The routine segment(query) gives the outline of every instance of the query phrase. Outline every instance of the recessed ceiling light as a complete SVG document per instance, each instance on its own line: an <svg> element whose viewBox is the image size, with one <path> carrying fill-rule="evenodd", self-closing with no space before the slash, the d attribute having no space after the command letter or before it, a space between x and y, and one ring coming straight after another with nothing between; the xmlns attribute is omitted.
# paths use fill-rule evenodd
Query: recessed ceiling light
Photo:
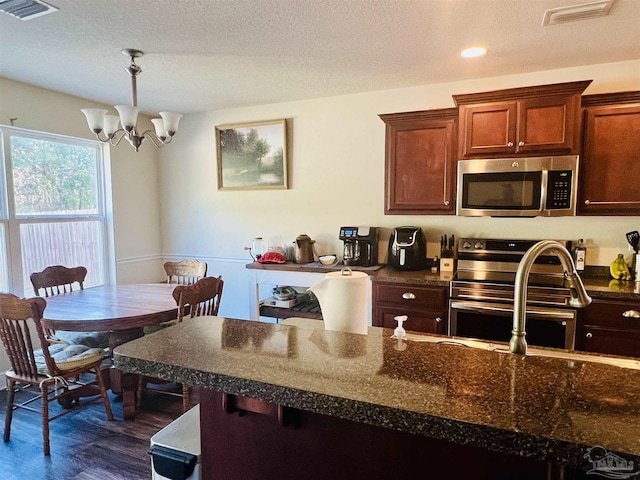
<svg viewBox="0 0 640 480"><path fill-rule="evenodd" d="M482 56L486 54L487 50L486 48L482 47L473 47L465 49L461 52L461 56L465 58L473 58Z"/></svg>

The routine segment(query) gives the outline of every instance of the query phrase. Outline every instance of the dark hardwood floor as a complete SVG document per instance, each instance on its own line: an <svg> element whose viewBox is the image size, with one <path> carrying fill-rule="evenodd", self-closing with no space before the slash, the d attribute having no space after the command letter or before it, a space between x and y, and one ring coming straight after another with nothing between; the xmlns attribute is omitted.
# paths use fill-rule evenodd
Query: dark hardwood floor
<svg viewBox="0 0 640 480"><path fill-rule="evenodd" d="M0 442L0 477L4 480L76 479L81 480L149 480L151 476L151 458L147 452L150 445L150 438L182 413L182 398L145 392L140 411L135 420L125 422L122 418L122 402L110 393L111 403L115 419L111 422L107 421L102 401L93 402L90 406L78 409L50 423L51 457L43 456L42 445L41 415L20 408L14 411L10 442ZM4 431L7 392L3 389L0 393L0 430ZM51 409L60 407L56 403ZM197 392L193 393L197 402ZM36 408L41 407L38 401Z"/></svg>

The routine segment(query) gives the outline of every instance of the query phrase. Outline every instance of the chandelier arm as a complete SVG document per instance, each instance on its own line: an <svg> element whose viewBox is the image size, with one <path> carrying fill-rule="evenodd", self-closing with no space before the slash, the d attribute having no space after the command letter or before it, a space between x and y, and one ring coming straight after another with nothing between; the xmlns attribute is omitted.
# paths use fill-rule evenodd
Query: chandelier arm
<svg viewBox="0 0 640 480"><path fill-rule="evenodd" d="M147 130L141 134L141 137L145 137L150 139L155 146L159 148L160 147L166 143L168 143L167 141L163 140L163 138L156 135L153 131L149 130Z"/></svg>
<svg viewBox="0 0 640 480"><path fill-rule="evenodd" d="M109 144L116 147L127 134L127 132L123 129L118 129L109 139Z"/></svg>
<svg viewBox="0 0 640 480"><path fill-rule="evenodd" d="M97 140L103 143L109 142L110 140L110 138L104 134L104 132L105 131L101 130L97 133L94 132L94 134ZM100 137L101 132L103 134L105 138L104 139Z"/></svg>

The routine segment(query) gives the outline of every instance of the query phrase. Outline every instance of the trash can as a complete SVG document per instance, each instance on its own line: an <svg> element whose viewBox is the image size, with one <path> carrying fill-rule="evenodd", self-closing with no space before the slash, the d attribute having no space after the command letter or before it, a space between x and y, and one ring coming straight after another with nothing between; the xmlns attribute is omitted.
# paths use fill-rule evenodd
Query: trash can
<svg viewBox="0 0 640 480"><path fill-rule="evenodd" d="M199 403L151 437L149 453L152 458L152 480L201 480L201 467L200 463L201 457L200 432L200 410Z"/></svg>

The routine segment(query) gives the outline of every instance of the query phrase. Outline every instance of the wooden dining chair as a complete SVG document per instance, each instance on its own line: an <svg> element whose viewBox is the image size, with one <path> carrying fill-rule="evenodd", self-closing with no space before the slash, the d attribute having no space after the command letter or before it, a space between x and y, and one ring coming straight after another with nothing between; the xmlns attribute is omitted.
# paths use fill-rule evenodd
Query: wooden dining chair
<svg viewBox="0 0 640 480"><path fill-rule="evenodd" d="M207 276L207 263L194 259L185 259L177 262L164 262L164 269L167 276L167 283L176 283L182 285L190 285L195 283L202 278Z"/></svg>
<svg viewBox="0 0 640 480"><path fill-rule="evenodd" d="M220 275L217 277L205 277L191 285L179 285L173 290L172 294L178 306L178 317L177 322L180 323L186 319L198 316L215 316L218 314L224 283ZM190 386L182 384L182 393L156 389L154 391L176 396L181 396L183 399L183 411L186 412L190 407ZM140 405L143 390L148 383L163 383L163 381L140 376L138 387L137 400L138 410Z"/></svg>
<svg viewBox="0 0 640 480"><path fill-rule="evenodd" d="M84 283L87 273L86 267L80 266L70 268L62 265L47 266L43 271L31 273L30 278L35 294L47 298L56 295L72 292L76 283L79 290L84 290ZM66 332L62 331L56 332L50 329L45 329L45 334L49 343L63 343L84 345L91 348L104 348L108 347L108 338L106 334L98 332Z"/></svg>
<svg viewBox="0 0 640 480"><path fill-rule="evenodd" d="M71 406L81 406L79 398L82 388L84 394L93 394L97 385L98 389L95 399L102 397L108 421L114 419L101 370L103 359L103 350L79 345L56 344L49 345L41 322L47 301L41 297L21 299L11 294L0 294L0 337L10 361L11 368L5 372L7 387L7 401L4 434L4 442L10 441L10 436L13 410L20 408L41 413L42 419L43 449L45 455L50 455L49 425L51 421L71 412ZM17 384L33 389L38 389L36 395L20 403L14 402ZM65 408L59 413L50 416L49 407L50 403L56 400ZM79 379L86 380L87 374L95 375L94 380L88 383L79 383ZM34 350L32 338L39 338L40 350ZM29 405L38 400L42 403L40 411ZM21 394L34 393L21 388ZM83 407L91 402L83 402Z"/></svg>
<svg viewBox="0 0 640 480"><path fill-rule="evenodd" d="M42 272L35 272L30 275L30 279L36 295L41 296L41 289L45 297L73 291L73 284L77 283L80 290L84 288L84 283L87 273L86 267L80 266L71 268L60 265L46 267Z"/></svg>

